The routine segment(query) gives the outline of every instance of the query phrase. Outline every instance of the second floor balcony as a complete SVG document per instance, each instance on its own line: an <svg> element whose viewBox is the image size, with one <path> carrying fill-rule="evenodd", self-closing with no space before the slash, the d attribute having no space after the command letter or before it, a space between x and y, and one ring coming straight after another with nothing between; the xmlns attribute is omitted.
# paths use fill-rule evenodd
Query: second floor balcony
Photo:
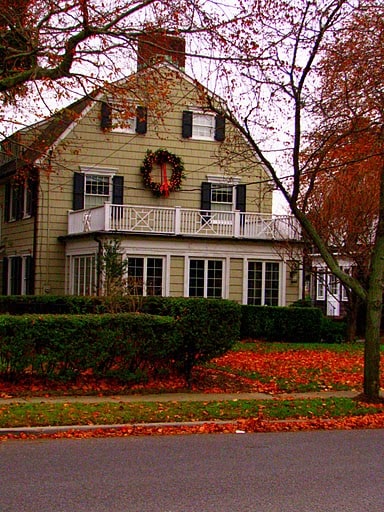
<svg viewBox="0 0 384 512"><path fill-rule="evenodd" d="M178 207L158 207L123 205L115 205L106 203L103 206L82 210L68 212L68 235L90 232L116 232L181 236L276 240L301 240L300 228L294 217L288 215L276 216L256 213L219 211L207 211Z"/></svg>

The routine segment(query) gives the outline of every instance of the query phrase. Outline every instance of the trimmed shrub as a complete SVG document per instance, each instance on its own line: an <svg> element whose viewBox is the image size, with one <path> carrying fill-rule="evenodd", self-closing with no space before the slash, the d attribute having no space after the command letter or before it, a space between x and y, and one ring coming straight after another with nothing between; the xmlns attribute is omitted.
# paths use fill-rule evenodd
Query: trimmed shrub
<svg viewBox="0 0 384 512"><path fill-rule="evenodd" d="M167 315L175 318L182 341L182 345L179 349L176 358L178 366L188 382L190 382L192 369L198 364L209 360L225 353L239 340L241 319L241 306L234 302L220 299L148 297L143 304L143 311L154 314Z"/></svg>
<svg viewBox="0 0 384 512"><path fill-rule="evenodd" d="M8 313L13 315L34 314L83 314L100 312L104 312L104 298L92 296L56 296L48 295L32 296L26 295L24 296L0 296L0 314L4 314Z"/></svg>
<svg viewBox="0 0 384 512"><path fill-rule="evenodd" d="M341 343L345 342L347 335L347 325L345 321L335 320L327 317L323 317L321 324L321 340L325 343Z"/></svg>
<svg viewBox="0 0 384 512"><path fill-rule="evenodd" d="M176 323L172 318L132 314L111 315L48 315L0 316L0 372L11 378L28 371L42 376L71 378L80 372L90 369L101 376L113 370L133 374L139 369L145 369L167 365L174 357L181 343Z"/></svg>
<svg viewBox="0 0 384 512"><path fill-rule="evenodd" d="M292 307L276 307L262 306L242 305L241 338L264 339L268 341L309 342L321 342L321 329L322 313L318 308Z"/></svg>

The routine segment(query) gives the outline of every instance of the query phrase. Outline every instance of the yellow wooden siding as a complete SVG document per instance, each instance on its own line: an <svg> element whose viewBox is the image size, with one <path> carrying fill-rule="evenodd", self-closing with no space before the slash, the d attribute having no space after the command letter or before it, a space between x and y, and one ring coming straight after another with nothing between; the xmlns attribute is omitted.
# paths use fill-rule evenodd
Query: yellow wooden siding
<svg viewBox="0 0 384 512"><path fill-rule="evenodd" d="M176 297L180 297L184 296L184 261L185 261L184 257L176 256L172 256L170 263L170 276L169 280L170 286L170 295Z"/></svg>
<svg viewBox="0 0 384 512"><path fill-rule="evenodd" d="M229 291L228 298L237 302L242 303L243 295L243 259L239 258L231 258L230 261Z"/></svg>
<svg viewBox="0 0 384 512"><path fill-rule="evenodd" d="M290 278L289 267L287 271L286 284L286 305L288 306L299 299L299 289L300 285L298 280L296 283L292 283Z"/></svg>

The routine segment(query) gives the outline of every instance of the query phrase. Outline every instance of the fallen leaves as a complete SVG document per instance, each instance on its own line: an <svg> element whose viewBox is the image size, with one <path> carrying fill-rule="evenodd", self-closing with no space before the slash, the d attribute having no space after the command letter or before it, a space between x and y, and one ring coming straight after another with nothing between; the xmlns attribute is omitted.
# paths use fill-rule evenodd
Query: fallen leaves
<svg viewBox="0 0 384 512"><path fill-rule="evenodd" d="M39 432L33 433L10 433L0 437L0 441L23 439L52 439L75 438L83 439L105 437L152 436L174 435L221 434L232 434L288 432L319 430L342 430L365 429L379 429L384 428L384 413L334 419L316 419L276 421L266 420L261 416L244 420L240 419L235 422L210 422L193 425L189 424L169 425L130 425L114 428L104 427L91 428L87 430L69 428L63 431L50 433Z"/></svg>

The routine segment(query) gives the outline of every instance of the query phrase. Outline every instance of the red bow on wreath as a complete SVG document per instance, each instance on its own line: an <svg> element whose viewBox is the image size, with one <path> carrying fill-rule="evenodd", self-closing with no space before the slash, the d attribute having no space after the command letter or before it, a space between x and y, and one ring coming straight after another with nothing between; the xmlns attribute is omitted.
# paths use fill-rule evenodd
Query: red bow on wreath
<svg viewBox="0 0 384 512"><path fill-rule="evenodd" d="M167 176L166 163L167 162L163 162L162 164L161 162L161 169L162 179L160 189L160 193L166 197L170 196L169 195L169 185Z"/></svg>

